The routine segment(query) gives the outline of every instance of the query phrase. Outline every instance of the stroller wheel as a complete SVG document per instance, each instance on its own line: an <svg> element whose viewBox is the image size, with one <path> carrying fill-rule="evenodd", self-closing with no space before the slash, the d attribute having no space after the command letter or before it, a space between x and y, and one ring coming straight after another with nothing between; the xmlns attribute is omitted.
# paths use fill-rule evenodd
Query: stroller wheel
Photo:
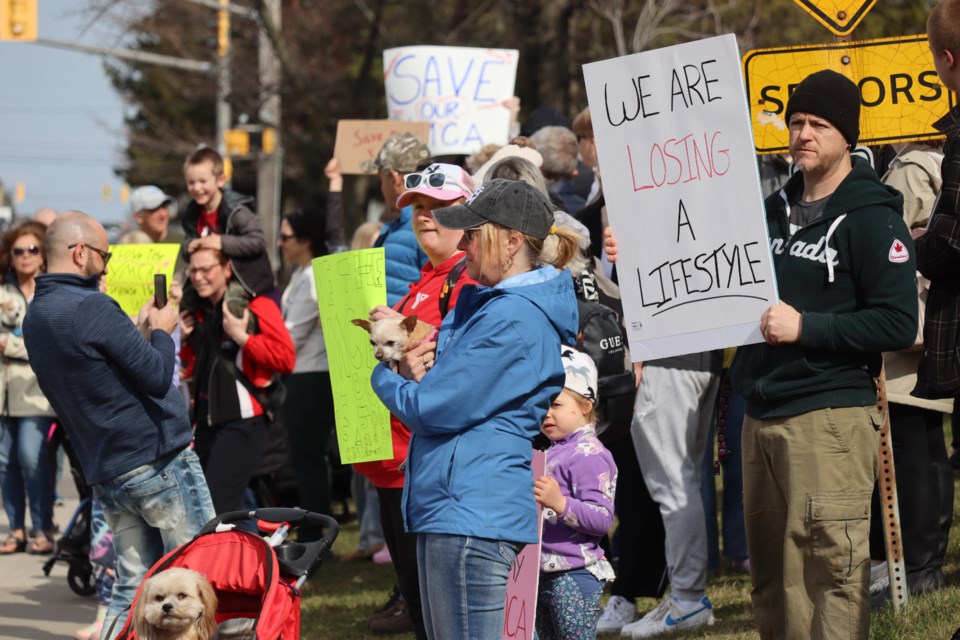
<svg viewBox="0 0 960 640"><path fill-rule="evenodd" d="M90 596L96 594L96 587L94 575L91 571L85 571L79 570L73 567L69 568L67 578L68 584L73 592L81 596Z"/></svg>

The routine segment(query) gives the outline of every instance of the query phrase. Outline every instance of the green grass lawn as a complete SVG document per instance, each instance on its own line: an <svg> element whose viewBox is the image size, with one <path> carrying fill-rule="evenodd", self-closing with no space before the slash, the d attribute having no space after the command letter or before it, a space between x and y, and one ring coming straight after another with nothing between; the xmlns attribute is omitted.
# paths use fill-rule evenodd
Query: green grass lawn
<svg viewBox="0 0 960 640"><path fill-rule="evenodd" d="M335 558L324 564L305 588L302 603L302 637L306 640L355 640L376 638L366 628L366 618L387 599L394 582L392 567L375 565L372 561L344 563ZM948 587L941 592L914 599L896 616L890 606L874 614L871 623L871 637L880 640L908 639L927 640L948 640L960 626L960 528L956 519L960 510L960 486L956 495L954 520L945 568ZM714 626L694 632L674 634L675 638L713 638L729 640L756 637L749 600L749 577L744 574L722 572L709 575L708 593L714 605L717 621ZM358 536L357 522L345 524L333 549L341 557L355 548ZM653 600L639 600L638 605L644 612L658 604ZM413 633L391 636L401 640L414 638Z"/></svg>

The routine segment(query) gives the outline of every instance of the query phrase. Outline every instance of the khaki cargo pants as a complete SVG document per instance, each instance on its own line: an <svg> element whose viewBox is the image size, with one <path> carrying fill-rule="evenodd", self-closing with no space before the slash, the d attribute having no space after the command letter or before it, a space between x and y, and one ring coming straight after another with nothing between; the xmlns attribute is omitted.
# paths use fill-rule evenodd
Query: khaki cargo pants
<svg viewBox="0 0 960 640"><path fill-rule="evenodd" d="M745 418L742 440L745 523L751 568L753 609L760 636L765 639L813 639L836 640L868 637L870 612L869 583L869 524L871 496L878 471L878 434L883 418L874 406L824 409L796 416L766 420Z"/></svg>

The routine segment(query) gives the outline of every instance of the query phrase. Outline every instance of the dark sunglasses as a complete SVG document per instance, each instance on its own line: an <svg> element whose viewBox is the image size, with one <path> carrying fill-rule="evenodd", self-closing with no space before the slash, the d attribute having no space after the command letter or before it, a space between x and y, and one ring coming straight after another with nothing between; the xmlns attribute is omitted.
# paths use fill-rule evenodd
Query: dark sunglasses
<svg viewBox="0 0 960 640"><path fill-rule="evenodd" d="M444 173L439 172L430 174L416 173L407 174L404 179L406 189L413 189L419 187L424 181L429 186L435 188L440 188L445 184L446 176Z"/></svg>
<svg viewBox="0 0 960 640"><path fill-rule="evenodd" d="M463 230L464 236L467 242L472 242L482 231L483 225L475 227L469 228Z"/></svg>
<svg viewBox="0 0 960 640"><path fill-rule="evenodd" d="M285 242L289 240L293 239L297 237L295 234L286 234L281 233L279 236L281 241Z"/></svg>
<svg viewBox="0 0 960 640"><path fill-rule="evenodd" d="M95 252L102 258L105 269L112 256L111 252L102 250L83 242L79 242L68 245L67 249L72 249L78 246L82 245Z"/></svg>
<svg viewBox="0 0 960 640"><path fill-rule="evenodd" d="M31 245L25 248L17 247L12 248L11 252L14 257L21 257L25 254L36 256L40 254L40 248L35 245Z"/></svg>

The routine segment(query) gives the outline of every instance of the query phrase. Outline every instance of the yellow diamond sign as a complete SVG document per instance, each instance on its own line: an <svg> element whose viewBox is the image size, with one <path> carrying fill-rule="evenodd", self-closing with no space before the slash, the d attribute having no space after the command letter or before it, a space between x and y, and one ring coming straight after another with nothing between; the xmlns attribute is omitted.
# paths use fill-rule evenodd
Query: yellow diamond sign
<svg viewBox="0 0 960 640"><path fill-rule="evenodd" d="M801 7L815 19L836 35L843 36L850 34L869 11L875 5L877 0L795 0Z"/></svg>
<svg viewBox="0 0 960 640"><path fill-rule="evenodd" d="M743 56L743 66L756 150L760 153L778 153L787 151L788 141L785 113L788 97L803 78L816 71L830 69L841 73L857 83L861 94L860 143L868 145L935 138L941 136L931 125L954 105L954 95L941 86L936 73L925 35L818 45L751 50Z"/></svg>

